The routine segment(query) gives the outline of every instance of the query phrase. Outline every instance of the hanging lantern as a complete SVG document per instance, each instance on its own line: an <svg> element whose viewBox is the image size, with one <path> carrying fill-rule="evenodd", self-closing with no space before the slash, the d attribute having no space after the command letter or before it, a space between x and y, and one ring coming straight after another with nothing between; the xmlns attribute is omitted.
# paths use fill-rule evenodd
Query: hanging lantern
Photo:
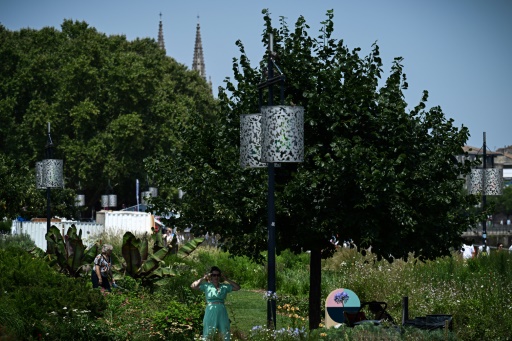
<svg viewBox="0 0 512 341"><path fill-rule="evenodd" d="M145 191L141 193L142 203L142 204L146 205L148 204L148 200L151 196L151 192L149 191Z"/></svg>
<svg viewBox="0 0 512 341"><path fill-rule="evenodd" d="M260 162L261 154L261 123L262 115L258 112L253 114L246 114L240 115L240 166L243 168L258 168L267 167L267 163Z"/></svg>
<svg viewBox="0 0 512 341"><path fill-rule="evenodd" d="M39 189L46 189L46 187L44 187L43 172L43 163L41 162L36 162L36 188Z"/></svg>
<svg viewBox="0 0 512 341"><path fill-rule="evenodd" d="M85 195L83 194L77 194L75 198L75 206L80 207L84 207L85 205Z"/></svg>
<svg viewBox="0 0 512 341"><path fill-rule="evenodd" d="M53 159L46 159L36 163L36 189L59 188L64 188L63 167L63 160Z"/></svg>
<svg viewBox="0 0 512 341"><path fill-rule="evenodd" d="M472 169L469 177L468 186L468 191L470 194L489 195L502 195L503 191L503 170L495 168L488 168L486 169Z"/></svg>
<svg viewBox="0 0 512 341"><path fill-rule="evenodd" d="M117 195L115 194L109 194L108 197L109 206L107 207L117 207Z"/></svg>
<svg viewBox="0 0 512 341"><path fill-rule="evenodd" d="M154 187L149 187L149 191L151 195L153 198L158 196L158 188Z"/></svg>
<svg viewBox="0 0 512 341"><path fill-rule="evenodd" d="M261 145L261 162L302 162L304 157L304 111L303 107L297 106L282 106L266 106L262 107L261 129L262 130Z"/></svg>
<svg viewBox="0 0 512 341"><path fill-rule="evenodd" d="M109 206L109 195L102 195L101 198L101 206L105 208L108 208Z"/></svg>

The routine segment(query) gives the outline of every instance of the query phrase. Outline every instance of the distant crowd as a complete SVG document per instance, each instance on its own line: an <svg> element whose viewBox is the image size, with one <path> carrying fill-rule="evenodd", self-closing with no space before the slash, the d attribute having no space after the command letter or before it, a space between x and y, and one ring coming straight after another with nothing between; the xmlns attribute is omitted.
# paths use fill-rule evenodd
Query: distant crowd
<svg viewBox="0 0 512 341"><path fill-rule="evenodd" d="M477 245L475 244L471 245L467 245L465 243L460 251L464 259L475 258L481 255L486 255L490 254L491 250L491 246L487 246L484 250L484 245ZM504 248L503 243L498 243L496 246L496 251L492 251L495 252L500 252L504 250ZM511 245L508 250L508 251L512 252L512 245Z"/></svg>
<svg viewBox="0 0 512 341"><path fill-rule="evenodd" d="M197 237L191 233L190 229L186 229L183 232L179 231L175 228L168 227L164 227L161 229L162 237L164 242L164 246L171 245L173 239L176 237L177 243L179 245L186 243L193 239ZM204 236L204 242L201 244L204 246L218 247L218 241L219 237L212 233L207 232Z"/></svg>

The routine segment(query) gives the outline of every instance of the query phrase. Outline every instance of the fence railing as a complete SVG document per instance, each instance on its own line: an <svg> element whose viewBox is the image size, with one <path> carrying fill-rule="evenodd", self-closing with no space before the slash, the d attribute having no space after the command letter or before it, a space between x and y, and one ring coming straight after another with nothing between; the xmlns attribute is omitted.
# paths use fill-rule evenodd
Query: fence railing
<svg viewBox="0 0 512 341"><path fill-rule="evenodd" d="M77 229L77 233L82 233L81 237L85 246L89 247L98 241L99 236L103 233L122 236L125 232L129 231L137 235L141 235L145 233L152 233L151 228L147 223L146 219L140 217L141 224L126 223L122 220L110 220L110 225L107 218L107 226L101 223L83 222L72 221L64 222L51 222L61 231L62 235L66 234L69 228L74 224ZM47 222L18 221L14 220L12 223L11 234L24 234L29 235L37 247L43 250L47 250L47 243L45 236L47 229ZM179 244L185 243L193 239L194 235L188 230L185 232L176 231L177 236L177 240ZM202 245L205 246L218 247L218 236L207 234L204 236L205 240ZM111 224L121 224L115 227Z"/></svg>
<svg viewBox="0 0 512 341"><path fill-rule="evenodd" d="M47 233L47 222L13 221L11 232L11 234L17 234L19 235L24 234L29 235L37 247L46 250L47 246L47 242L44 235ZM82 231L82 239L85 245L88 247L94 244L94 237L99 235L105 231L105 227L101 224L86 222L52 222L61 232L64 236L73 223L77 227L77 231Z"/></svg>

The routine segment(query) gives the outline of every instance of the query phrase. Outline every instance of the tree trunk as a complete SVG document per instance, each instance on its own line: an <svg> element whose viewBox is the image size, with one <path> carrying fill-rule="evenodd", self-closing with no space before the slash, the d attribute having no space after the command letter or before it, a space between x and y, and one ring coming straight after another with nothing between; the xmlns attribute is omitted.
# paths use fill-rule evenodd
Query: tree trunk
<svg viewBox="0 0 512 341"><path fill-rule="evenodd" d="M312 249L310 256L310 280L309 303L309 330L318 329L321 319L321 253L320 249Z"/></svg>

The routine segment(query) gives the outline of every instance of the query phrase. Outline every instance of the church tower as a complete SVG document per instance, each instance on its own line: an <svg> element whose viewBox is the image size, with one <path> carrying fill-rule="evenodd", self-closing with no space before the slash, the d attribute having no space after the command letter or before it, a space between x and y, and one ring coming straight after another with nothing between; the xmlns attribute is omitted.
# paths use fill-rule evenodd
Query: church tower
<svg viewBox="0 0 512 341"><path fill-rule="evenodd" d="M196 29L196 35L195 42L193 59L192 66L192 70L198 71L200 76L204 78L206 81L206 76L205 67L201 37L200 29L199 16L198 17L198 21Z"/></svg>
<svg viewBox="0 0 512 341"><path fill-rule="evenodd" d="M166 53L165 45L164 41L163 30L162 17L162 13L160 13L159 29L158 34L158 46Z"/></svg>

